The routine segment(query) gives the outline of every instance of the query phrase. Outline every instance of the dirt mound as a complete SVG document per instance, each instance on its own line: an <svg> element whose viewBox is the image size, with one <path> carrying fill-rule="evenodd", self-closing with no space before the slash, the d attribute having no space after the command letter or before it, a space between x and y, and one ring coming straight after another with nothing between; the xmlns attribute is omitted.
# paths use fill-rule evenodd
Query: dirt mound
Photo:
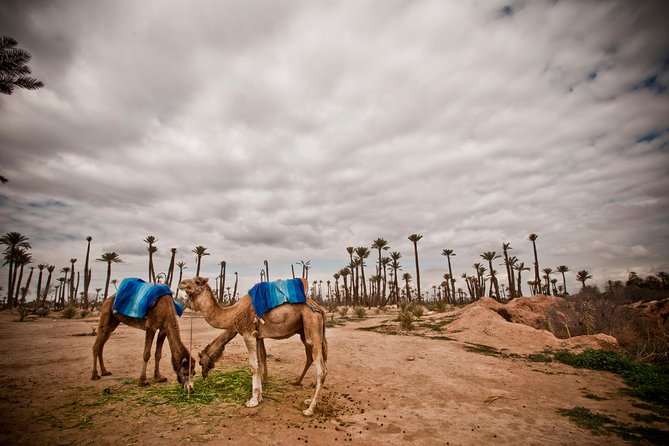
<svg viewBox="0 0 669 446"><path fill-rule="evenodd" d="M539 325L544 317L542 311L551 306L551 300L556 299L549 296L543 296L534 301L528 302L530 298L521 298L509 305L503 305L491 299L482 299L469 305L458 312L458 319L444 328L448 335L460 341L469 343L486 345L508 353L527 354L543 351L547 349L557 350L564 349L579 351L588 348L618 350L618 344L615 338L604 334L577 336L566 339L560 339L556 337L548 330L535 328L525 323L515 322L515 320L522 320ZM506 316L502 310L507 310L514 321L509 323L502 314Z"/></svg>

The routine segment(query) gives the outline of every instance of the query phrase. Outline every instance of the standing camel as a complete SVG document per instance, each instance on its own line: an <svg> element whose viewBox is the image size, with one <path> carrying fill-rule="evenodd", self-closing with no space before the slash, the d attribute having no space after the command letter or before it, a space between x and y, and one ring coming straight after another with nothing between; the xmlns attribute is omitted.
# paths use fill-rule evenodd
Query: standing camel
<svg viewBox="0 0 669 446"><path fill-rule="evenodd" d="M316 364L316 388L312 397L304 402L310 406L302 412L306 416L312 416L327 373L327 343L325 335L325 318L323 309L314 312L310 306L304 303L280 305L264 313L262 319L258 319L250 297L248 293L232 306L223 308L218 305L206 278L196 277L182 281L179 286L188 295L191 308L202 313L206 321L213 327L231 331L220 336L221 341L234 332L241 334L247 348L252 376L252 395L250 400L246 402L246 407L256 407L262 400L262 376L266 374L266 365L263 338L284 339L296 334L304 336L307 349L307 364L304 373L310 364L310 356ZM304 290L309 289L306 280L302 279Z"/></svg>
<svg viewBox="0 0 669 446"><path fill-rule="evenodd" d="M146 371L151 352L151 346L157 330L158 332L155 354L154 382L165 382L166 378L161 375L159 369L159 364L162 354L162 348L165 338L167 337L171 352L173 368L177 375L178 382L192 391L193 386L192 381L195 368L195 361L190 356L189 351L181 340L175 307L171 294L166 294L159 298L154 306L149 309L144 319L129 317L113 311L115 296L106 299L102 305L96 340L93 347L93 369L91 379L96 380L111 374L105 367L103 359L103 348L113 331L122 323L134 328L146 331L142 371L138 382L140 386L147 385ZM100 366L100 374L98 374L97 366L98 359Z"/></svg>

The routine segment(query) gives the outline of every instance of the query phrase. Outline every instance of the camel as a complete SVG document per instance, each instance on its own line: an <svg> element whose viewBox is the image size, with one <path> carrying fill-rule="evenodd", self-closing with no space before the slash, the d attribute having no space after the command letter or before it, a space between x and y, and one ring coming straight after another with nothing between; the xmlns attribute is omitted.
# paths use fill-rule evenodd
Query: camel
<svg viewBox="0 0 669 446"><path fill-rule="evenodd" d="M134 328L146 331L143 359L143 368L138 382L139 386L147 386L146 373L147 366L151 353L151 346L157 330L158 336L156 342L155 357L154 382L164 382L168 380L160 374L159 367L164 340L167 337L171 352L173 368L177 375L178 382L191 391L193 387L192 379L195 369L195 362L180 337L177 315L171 295L167 294L159 298L155 305L149 310L145 319L134 318L113 312L114 295L107 299L102 305L96 340L93 347L93 368L91 380L98 380L102 376L112 375L105 367L103 359L103 350L105 344L114 330L122 323ZM98 359L100 364L100 374L98 374L97 365Z"/></svg>
<svg viewBox="0 0 669 446"><path fill-rule="evenodd" d="M202 313L206 321L213 327L231 331L220 336L221 341L234 332L241 334L247 348L252 376L252 394L245 407L256 407L262 400L262 378L266 373L266 364L263 338L284 339L296 334L304 335L307 351L307 369L310 364L309 357L316 363L316 386L313 396L304 402L309 406L302 412L306 416L312 416L327 373L326 361L327 357L327 343L325 335L325 319L324 310L313 311L309 305L303 303L297 304L284 304L267 311L260 321L257 317L249 295L244 296L232 306L223 308L218 305L206 278L196 276L182 281L178 287L188 295L191 308ZM306 291L308 288L306 281L302 279Z"/></svg>
<svg viewBox="0 0 669 446"><path fill-rule="evenodd" d="M199 352L199 363L202 369L202 376L206 379L211 369L215 368L215 363L222 355L226 346L238 333L233 330L224 330L220 335L206 346L203 351ZM313 361L311 347L307 343L303 330L298 332L301 340L305 347L306 363L300 377L292 384L296 386L300 386L304 377ZM259 365L261 373L262 382L266 384L267 380L266 352L263 338L259 340L258 345Z"/></svg>

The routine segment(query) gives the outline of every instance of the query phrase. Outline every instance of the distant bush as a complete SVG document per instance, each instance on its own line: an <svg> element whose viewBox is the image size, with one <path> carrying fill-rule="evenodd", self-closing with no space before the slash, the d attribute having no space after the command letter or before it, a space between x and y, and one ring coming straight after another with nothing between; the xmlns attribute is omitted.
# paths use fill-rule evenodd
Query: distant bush
<svg viewBox="0 0 669 446"><path fill-rule="evenodd" d="M411 312L416 319L420 319L423 315L424 314L424 310L422 306L418 305L416 305L411 311Z"/></svg>
<svg viewBox="0 0 669 446"><path fill-rule="evenodd" d="M347 315L348 311L348 307L344 306L339 308L339 313L341 317L345 317Z"/></svg>
<svg viewBox="0 0 669 446"><path fill-rule="evenodd" d="M440 300L427 304L426 306L429 311L438 312L442 312L446 311L447 305L445 301Z"/></svg>
<svg viewBox="0 0 669 446"><path fill-rule="evenodd" d="M49 307L47 306L42 306L38 308L37 308L36 312L34 313L40 317L44 317L48 315L50 311Z"/></svg>
<svg viewBox="0 0 669 446"><path fill-rule="evenodd" d="M90 311L86 309L82 309L84 310L81 310L80 315L81 318L84 318L90 314Z"/></svg>
<svg viewBox="0 0 669 446"><path fill-rule="evenodd" d="M67 319L71 319L72 318L77 314L77 310L76 308L72 306L68 306L63 310L62 317Z"/></svg>
<svg viewBox="0 0 669 446"><path fill-rule="evenodd" d="M410 330L414 328L413 323L414 321L414 317L411 311L405 310L404 310L399 313L397 320L400 322L400 327L404 330Z"/></svg>
<svg viewBox="0 0 669 446"><path fill-rule="evenodd" d="M366 312L364 308L362 307L354 307L353 309L354 315L356 318L361 319L365 317L366 316Z"/></svg>

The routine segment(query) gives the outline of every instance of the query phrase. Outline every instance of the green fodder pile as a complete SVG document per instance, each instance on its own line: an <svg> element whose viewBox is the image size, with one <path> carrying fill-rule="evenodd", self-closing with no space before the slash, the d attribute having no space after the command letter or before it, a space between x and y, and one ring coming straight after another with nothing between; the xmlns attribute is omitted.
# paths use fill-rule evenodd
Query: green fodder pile
<svg viewBox="0 0 669 446"><path fill-rule="evenodd" d="M117 386L103 389L103 395L104 402L133 402L150 405L161 405L166 404L180 406L203 404L210 404L216 402L223 402L235 404L242 404L250 398L252 385L252 376L249 370L243 369L228 371L212 371L206 380L200 376L194 377L194 389L189 393L179 384L154 385L144 388L138 388L134 382L129 381ZM263 397L271 399L275 395L285 392L285 387L270 377L268 383L263 386Z"/></svg>

